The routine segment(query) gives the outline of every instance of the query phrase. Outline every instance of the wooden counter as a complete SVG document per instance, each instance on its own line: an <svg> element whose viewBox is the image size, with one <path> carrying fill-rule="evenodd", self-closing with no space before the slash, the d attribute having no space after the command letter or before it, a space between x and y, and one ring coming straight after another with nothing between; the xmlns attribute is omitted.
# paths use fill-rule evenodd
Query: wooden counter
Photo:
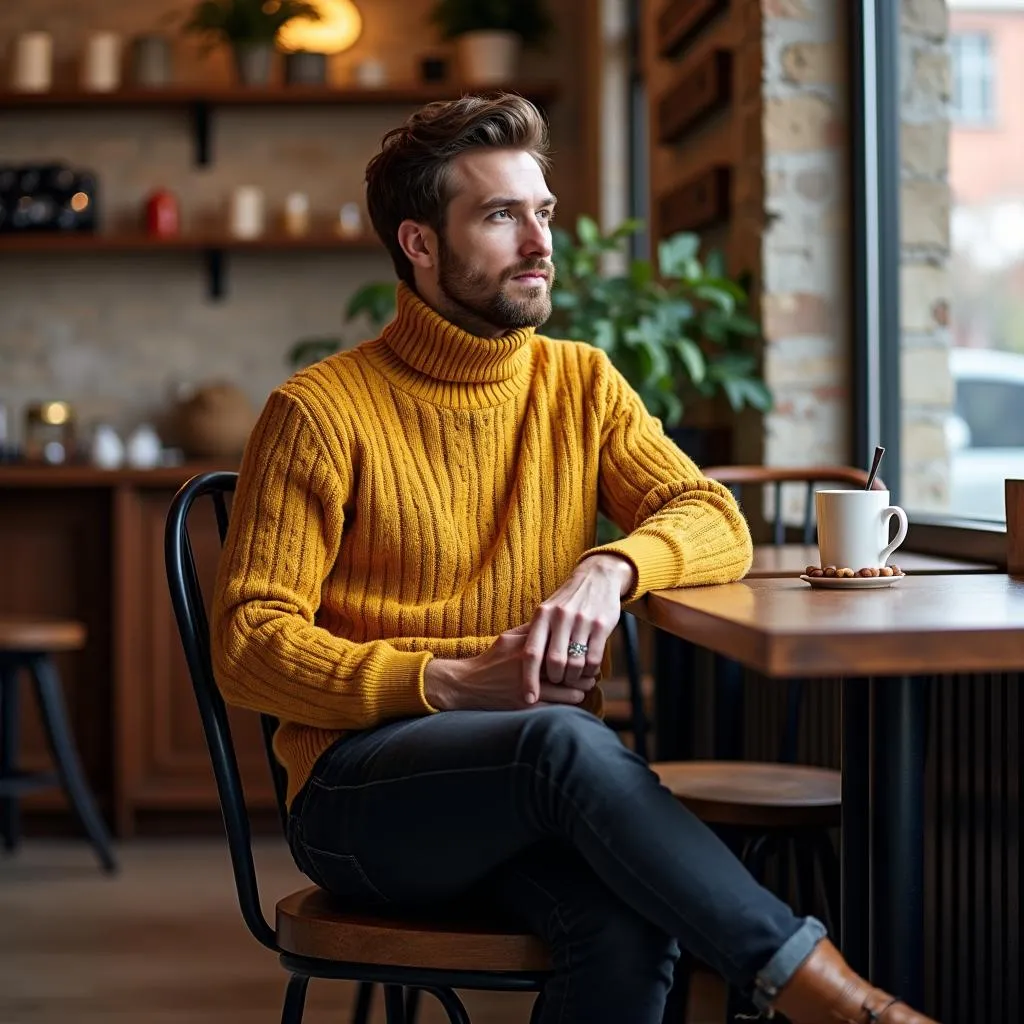
<svg viewBox="0 0 1024 1024"><path fill-rule="evenodd" d="M163 531L167 507L176 490L195 473L224 465L193 464L150 470L104 471L85 466L45 467L0 464L0 611L71 617L85 622L89 636L84 651L59 657L70 716L88 778L115 832L124 837L140 827L166 827L170 818L216 811L217 805L209 759L168 596L163 559ZM254 808L274 805L255 715L232 715L247 798ZM211 585L220 548L211 509L199 508L192 526L195 554L205 588ZM25 767L45 766L49 760L34 706L23 700L22 761ZM26 810L64 809L60 793L42 793L25 801Z"/></svg>

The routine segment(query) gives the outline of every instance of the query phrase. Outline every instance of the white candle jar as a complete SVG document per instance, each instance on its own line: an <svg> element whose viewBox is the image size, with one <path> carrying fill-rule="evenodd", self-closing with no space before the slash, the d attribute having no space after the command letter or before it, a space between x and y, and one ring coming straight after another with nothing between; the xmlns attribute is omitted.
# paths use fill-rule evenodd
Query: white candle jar
<svg viewBox="0 0 1024 1024"><path fill-rule="evenodd" d="M264 198L261 189L250 186L242 186L235 189L231 197L230 218L230 232L234 237L242 239L252 239L260 237L264 231L265 221Z"/></svg>
<svg viewBox="0 0 1024 1024"><path fill-rule="evenodd" d="M121 84L122 40L118 34L111 32L96 32L89 37L83 52L81 68L81 87L87 91L108 92L116 90Z"/></svg>
<svg viewBox="0 0 1024 1024"><path fill-rule="evenodd" d="M11 86L13 90L21 92L46 92L51 88L53 72L53 38L48 32L35 31L22 33L15 39L11 69Z"/></svg>

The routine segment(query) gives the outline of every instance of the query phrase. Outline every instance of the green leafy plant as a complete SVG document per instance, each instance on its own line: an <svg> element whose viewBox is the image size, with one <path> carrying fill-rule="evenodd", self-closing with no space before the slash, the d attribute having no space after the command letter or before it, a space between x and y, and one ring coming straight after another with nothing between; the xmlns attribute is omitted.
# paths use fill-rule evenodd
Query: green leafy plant
<svg viewBox="0 0 1024 1024"><path fill-rule="evenodd" d="M373 335L379 334L382 327L392 318L395 307L395 285L391 283L369 283L356 291L351 297L345 309L344 321L347 325L364 317ZM312 336L299 339L288 350L286 361L294 371L326 357L343 347L344 339L339 336Z"/></svg>
<svg viewBox="0 0 1024 1024"><path fill-rule="evenodd" d="M566 229L556 228L553 233L556 279L552 294L553 314L544 330L548 335L590 342L604 350L651 411L671 427L681 422L687 400L723 394L736 412L748 405L764 412L772 406L771 394L757 372L757 357L744 348L745 339L759 335L759 325L749 316L746 288L726 276L722 254L714 252L701 261L699 236L680 232L658 244L657 265L646 259L631 258L622 274L607 275L601 271L606 253L623 253L629 239L643 224L630 219L605 235L592 218L584 216L577 221L575 239Z"/></svg>
<svg viewBox="0 0 1024 1024"><path fill-rule="evenodd" d="M273 43L280 29L293 19L321 20L321 15L316 6L303 0L200 0L182 27L183 32L205 36L211 46L219 42L231 44L248 43Z"/></svg>
<svg viewBox="0 0 1024 1024"><path fill-rule="evenodd" d="M448 40L471 31L510 31L520 36L526 46L539 45L553 29L553 24L544 0L438 0L431 14L431 20L439 29L443 38Z"/></svg>

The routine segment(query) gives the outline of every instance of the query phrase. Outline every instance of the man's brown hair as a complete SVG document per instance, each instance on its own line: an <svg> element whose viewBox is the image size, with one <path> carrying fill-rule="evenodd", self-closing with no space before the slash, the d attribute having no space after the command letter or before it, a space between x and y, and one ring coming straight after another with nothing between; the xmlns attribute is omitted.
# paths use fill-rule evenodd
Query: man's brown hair
<svg viewBox="0 0 1024 1024"><path fill-rule="evenodd" d="M391 255L398 277L411 286L414 282L413 268L397 240L399 225L407 219L426 224L441 235L443 231L446 211L450 198L450 165L460 154L478 148L505 148L529 151L546 172L548 165L548 138L546 121L536 107L523 97L508 92L484 96L472 95L451 101L430 103L415 113L403 125L388 132L382 140L381 150L369 163L366 170L367 204L372 225Z"/></svg>

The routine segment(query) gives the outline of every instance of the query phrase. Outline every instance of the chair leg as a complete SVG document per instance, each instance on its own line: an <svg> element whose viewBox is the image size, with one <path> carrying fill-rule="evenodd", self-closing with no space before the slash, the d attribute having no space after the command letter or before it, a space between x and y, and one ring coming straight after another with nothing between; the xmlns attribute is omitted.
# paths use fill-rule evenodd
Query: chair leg
<svg viewBox="0 0 1024 1024"><path fill-rule="evenodd" d="M292 974L288 983L282 1013L281 1024L301 1024L305 999L309 978L304 975Z"/></svg>
<svg viewBox="0 0 1024 1024"><path fill-rule="evenodd" d="M639 656L639 640L636 620L629 612L623 612L620 619L622 641L626 662L630 697L631 721L635 752L645 760L649 760L647 744L647 735L649 728L644 702L642 684L642 675Z"/></svg>
<svg viewBox="0 0 1024 1024"><path fill-rule="evenodd" d="M29 666L35 683L45 729L57 769L65 790L89 837L105 871L114 872L117 868L107 831L87 785L68 724L60 681L51 658L44 656L32 657Z"/></svg>
<svg viewBox="0 0 1024 1024"><path fill-rule="evenodd" d="M803 916L814 915L816 908L816 860L811 839L804 837L795 837L793 842L796 870L797 891L799 897L800 911Z"/></svg>
<svg viewBox="0 0 1024 1024"><path fill-rule="evenodd" d="M422 989L416 988L408 988L405 994L405 1024L416 1024L418 1017L421 994Z"/></svg>
<svg viewBox="0 0 1024 1024"><path fill-rule="evenodd" d="M400 985L384 985L386 1024L406 1024L405 1013L405 991Z"/></svg>
<svg viewBox="0 0 1024 1024"><path fill-rule="evenodd" d="M529 1024L538 1024L544 1009L544 991L538 993L532 1007Z"/></svg>
<svg viewBox="0 0 1024 1024"><path fill-rule="evenodd" d="M814 848L822 871L825 893L825 902L828 915L828 925L833 935L841 935L841 873L839 860L832 842L827 832L822 831L814 838Z"/></svg>
<svg viewBox="0 0 1024 1024"><path fill-rule="evenodd" d="M12 777L17 769L17 759L19 747L19 709L18 672L12 665L4 664L0 669L0 779ZM20 812L18 795L13 793L0 797L0 830L5 851L14 852L20 839Z"/></svg>
<svg viewBox="0 0 1024 1024"><path fill-rule="evenodd" d="M458 995L451 988L432 988L428 991L437 998L446 1012L450 1024L471 1024L468 1012Z"/></svg>
<svg viewBox="0 0 1024 1024"><path fill-rule="evenodd" d="M369 1018L371 1010L375 985L370 982L360 982L358 987L356 1001L353 1011L352 1024L369 1024Z"/></svg>

